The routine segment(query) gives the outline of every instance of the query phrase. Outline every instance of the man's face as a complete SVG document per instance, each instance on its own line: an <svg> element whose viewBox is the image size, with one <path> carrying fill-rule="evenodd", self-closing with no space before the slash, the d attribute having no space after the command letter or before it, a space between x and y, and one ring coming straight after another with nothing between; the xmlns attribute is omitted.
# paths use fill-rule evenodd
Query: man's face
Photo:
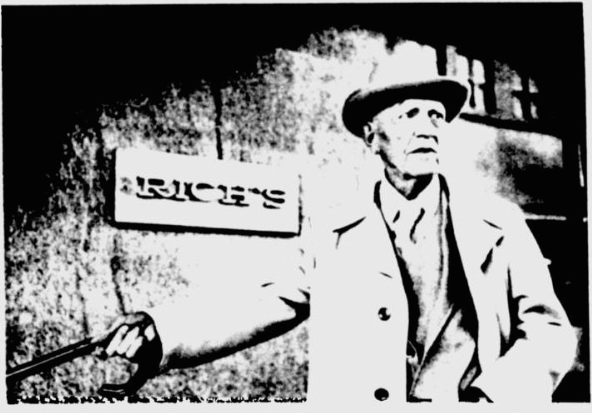
<svg viewBox="0 0 592 413"><path fill-rule="evenodd" d="M446 114L443 104L437 101L417 99L409 99L388 108L374 117L375 143L377 152L381 157L387 168L393 168L405 177L417 177L438 172L439 166L439 146L441 129L446 125L445 118Z"/></svg>

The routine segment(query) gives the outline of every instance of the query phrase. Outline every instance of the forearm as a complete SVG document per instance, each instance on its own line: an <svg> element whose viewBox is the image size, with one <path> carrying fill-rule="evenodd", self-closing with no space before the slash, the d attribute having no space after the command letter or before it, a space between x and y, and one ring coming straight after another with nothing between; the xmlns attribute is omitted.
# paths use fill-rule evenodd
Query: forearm
<svg viewBox="0 0 592 413"><path fill-rule="evenodd" d="M176 303L150 311L163 345L163 358L161 362L161 372L171 369L189 367L209 362L278 336L290 330L308 317L308 294L301 290L293 290L289 296L279 291L276 285L271 284L248 292L241 291L234 294L205 291Z"/></svg>

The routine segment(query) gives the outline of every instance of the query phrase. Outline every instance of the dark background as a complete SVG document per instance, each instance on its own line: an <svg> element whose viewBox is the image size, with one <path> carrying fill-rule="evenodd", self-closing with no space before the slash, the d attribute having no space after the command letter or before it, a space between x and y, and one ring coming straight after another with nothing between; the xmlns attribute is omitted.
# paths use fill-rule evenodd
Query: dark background
<svg viewBox="0 0 592 413"><path fill-rule="evenodd" d="M44 174L52 170L52 156L60 151L59 141L72 123L73 117L87 110L132 96L154 93L173 83L185 83L224 77L252 63L256 56L279 47L297 48L316 32L331 27L339 28L359 27L384 33L391 42L403 37L434 44L454 44L467 54L495 58L524 69L546 87L546 112L553 128L570 143L579 139L584 146L584 113L583 17L581 4L397 4L259 5L29 6L2 6L4 159L6 212L10 214L16 206L31 208L46 189ZM23 167L35 163L35 168Z"/></svg>

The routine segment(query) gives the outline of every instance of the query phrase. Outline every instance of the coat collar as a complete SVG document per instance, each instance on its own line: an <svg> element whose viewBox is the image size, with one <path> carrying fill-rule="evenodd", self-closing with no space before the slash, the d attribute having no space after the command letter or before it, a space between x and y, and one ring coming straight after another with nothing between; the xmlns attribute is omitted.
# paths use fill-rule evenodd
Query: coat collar
<svg viewBox="0 0 592 413"><path fill-rule="evenodd" d="M422 208L425 212L426 216L432 216L436 214L439 209L440 197L441 192L439 179L432 179L425 189L414 199L410 200L406 199L403 195L390 184L385 174L379 183L379 195L380 207L387 223L392 223L396 220L409 215L417 217Z"/></svg>
<svg viewBox="0 0 592 413"><path fill-rule="evenodd" d="M453 231L465 270L470 273L472 268L476 270L475 266L482 270L490 257L491 250L503 239L503 224L495 208L496 203L485 200L474 193L469 193L464 189L447 182L442 178L443 185L445 185L449 201L449 210Z"/></svg>
<svg viewBox="0 0 592 413"><path fill-rule="evenodd" d="M501 220L497 217L490 203L479 201L478 197L473 194L469 194L460 187L449 183L447 179L439 175L442 190L449 199L450 216L456 241L466 270L477 267L481 267L485 264L492 249L503 237ZM376 224L376 218L381 216L378 204L379 181L366 186L361 189L358 196L352 201L333 210L330 217L332 230L339 235L343 235L359 225Z"/></svg>

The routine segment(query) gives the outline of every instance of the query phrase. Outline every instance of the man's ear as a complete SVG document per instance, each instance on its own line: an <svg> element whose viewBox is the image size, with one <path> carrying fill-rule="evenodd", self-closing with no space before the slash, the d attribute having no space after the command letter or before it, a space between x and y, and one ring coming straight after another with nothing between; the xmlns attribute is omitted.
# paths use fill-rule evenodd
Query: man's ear
<svg viewBox="0 0 592 413"><path fill-rule="evenodd" d="M374 134L373 125L370 123L363 125L363 136L366 143L369 144L371 143L374 137Z"/></svg>
<svg viewBox="0 0 592 413"><path fill-rule="evenodd" d="M376 124L374 120L373 121L363 126L363 137L366 144L371 150L374 154L376 151L375 139L376 133Z"/></svg>

